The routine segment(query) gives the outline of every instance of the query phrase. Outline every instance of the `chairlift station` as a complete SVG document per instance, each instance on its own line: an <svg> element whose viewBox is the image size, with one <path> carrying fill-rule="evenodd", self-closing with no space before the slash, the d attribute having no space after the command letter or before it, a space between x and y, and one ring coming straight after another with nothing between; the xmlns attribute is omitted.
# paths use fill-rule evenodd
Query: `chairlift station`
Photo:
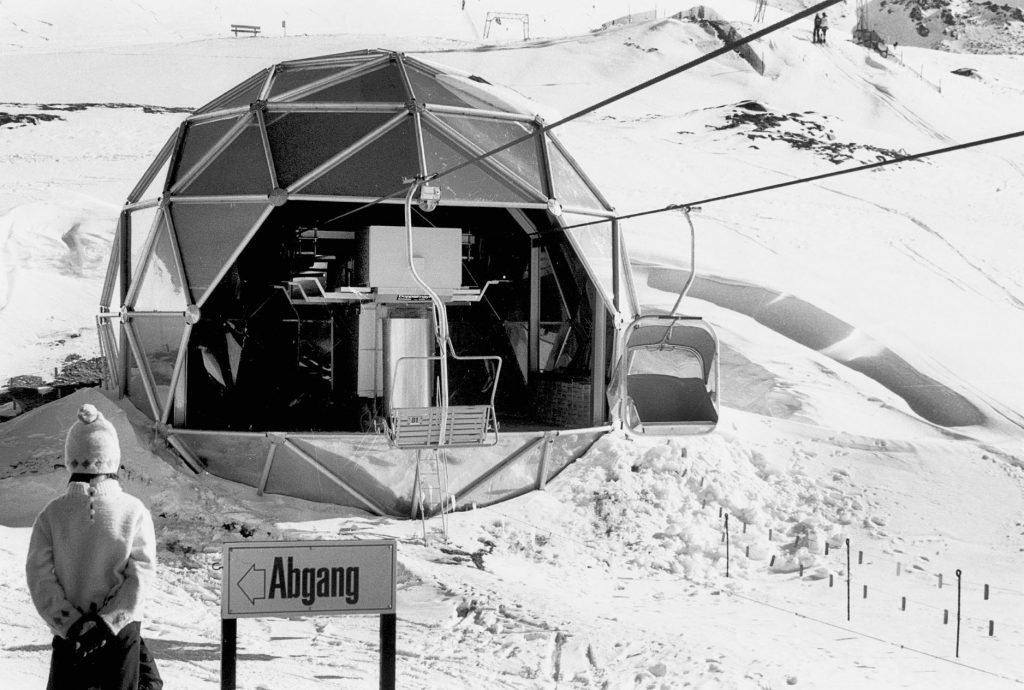
<svg viewBox="0 0 1024 690"><path fill-rule="evenodd" d="M540 487L590 448L601 435L619 424L632 433L692 433L712 430L718 417L718 341L701 319L671 314L642 314L633 287L626 248L612 207L537 115L523 112L483 79L452 72L399 53L373 50L277 63L200 108L175 131L127 199L120 218L97 320L114 387L153 421L157 433L190 467L269 492L366 509L380 515L429 515L475 504L488 505Z"/></svg>

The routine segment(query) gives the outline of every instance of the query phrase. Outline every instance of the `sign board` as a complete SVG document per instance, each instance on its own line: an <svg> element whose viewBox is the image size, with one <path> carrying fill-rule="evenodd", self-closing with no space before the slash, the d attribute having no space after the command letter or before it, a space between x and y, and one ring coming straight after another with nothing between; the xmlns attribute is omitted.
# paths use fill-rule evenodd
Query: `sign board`
<svg viewBox="0 0 1024 690"><path fill-rule="evenodd" d="M367 540L363 541L289 541L224 543L222 583L222 618L277 616L395 614L397 543L392 540Z"/></svg>

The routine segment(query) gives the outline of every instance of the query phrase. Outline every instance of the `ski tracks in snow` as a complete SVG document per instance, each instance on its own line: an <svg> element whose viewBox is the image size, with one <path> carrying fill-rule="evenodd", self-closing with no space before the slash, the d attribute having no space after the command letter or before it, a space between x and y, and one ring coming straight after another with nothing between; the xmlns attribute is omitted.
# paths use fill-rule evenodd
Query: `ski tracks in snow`
<svg viewBox="0 0 1024 690"><path fill-rule="evenodd" d="M981 265L939 231L909 212L886 206L875 201L849 193L822 187L836 194L868 204L884 212L898 216L912 223L939 242L971 270L1003 296L1014 308L1024 311L1024 302L1014 294L1012 290L997 280ZM966 289L966 285L954 278L905 244L901 242L901 248L910 257L959 287ZM980 294L976 288L970 288L973 293Z"/></svg>
<svg viewBox="0 0 1024 690"><path fill-rule="evenodd" d="M906 106L890 92L888 88L854 72L847 63L849 58L837 51L825 47L823 51L832 66L848 81L862 88L878 102L885 106L902 119L940 141L947 144L957 143L936 127Z"/></svg>

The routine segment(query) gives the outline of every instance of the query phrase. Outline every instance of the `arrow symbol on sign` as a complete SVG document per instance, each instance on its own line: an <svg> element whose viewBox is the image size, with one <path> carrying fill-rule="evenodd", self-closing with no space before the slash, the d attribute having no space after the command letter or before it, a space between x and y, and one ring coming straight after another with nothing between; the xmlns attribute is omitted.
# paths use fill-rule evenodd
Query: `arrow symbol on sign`
<svg viewBox="0 0 1024 690"><path fill-rule="evenodd" d="M257 600L265 599L266 585L266 569L256 569L255 564L251 564L249 569L242 575L236 583L237 587L249 601L252 605ZM253 593L246 589L247 584L253 592Z"/></svg>

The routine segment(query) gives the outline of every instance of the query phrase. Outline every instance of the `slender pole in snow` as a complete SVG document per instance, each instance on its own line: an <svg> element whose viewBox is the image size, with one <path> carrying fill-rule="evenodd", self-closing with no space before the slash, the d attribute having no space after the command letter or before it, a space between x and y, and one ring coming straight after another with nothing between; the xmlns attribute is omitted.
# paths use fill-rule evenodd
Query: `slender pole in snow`
<svg viewBox="0 0 1024 690"><path fill-rule="evenodd" d="M850 545L850 541L847 537L845 541L847 554L847 620L851 621L851 568Z"/></svg>
<svg viewBox="0 0 1024 690"><path fill-rule="evenodd" d="M956 635L956 643L955 654L956 658L959 658L960 635L961 621L961 579L962 571L959 569L956 570L957 582L957 612Z"/></svg>
<svg viewBox="0 0 1024 690"><path fill-rule="evenodd" d="M725 515L725 530L726 552L727 561L726 562L726 578L730 577L730 546L729 523L729 516L727 512Z"/></svg>

